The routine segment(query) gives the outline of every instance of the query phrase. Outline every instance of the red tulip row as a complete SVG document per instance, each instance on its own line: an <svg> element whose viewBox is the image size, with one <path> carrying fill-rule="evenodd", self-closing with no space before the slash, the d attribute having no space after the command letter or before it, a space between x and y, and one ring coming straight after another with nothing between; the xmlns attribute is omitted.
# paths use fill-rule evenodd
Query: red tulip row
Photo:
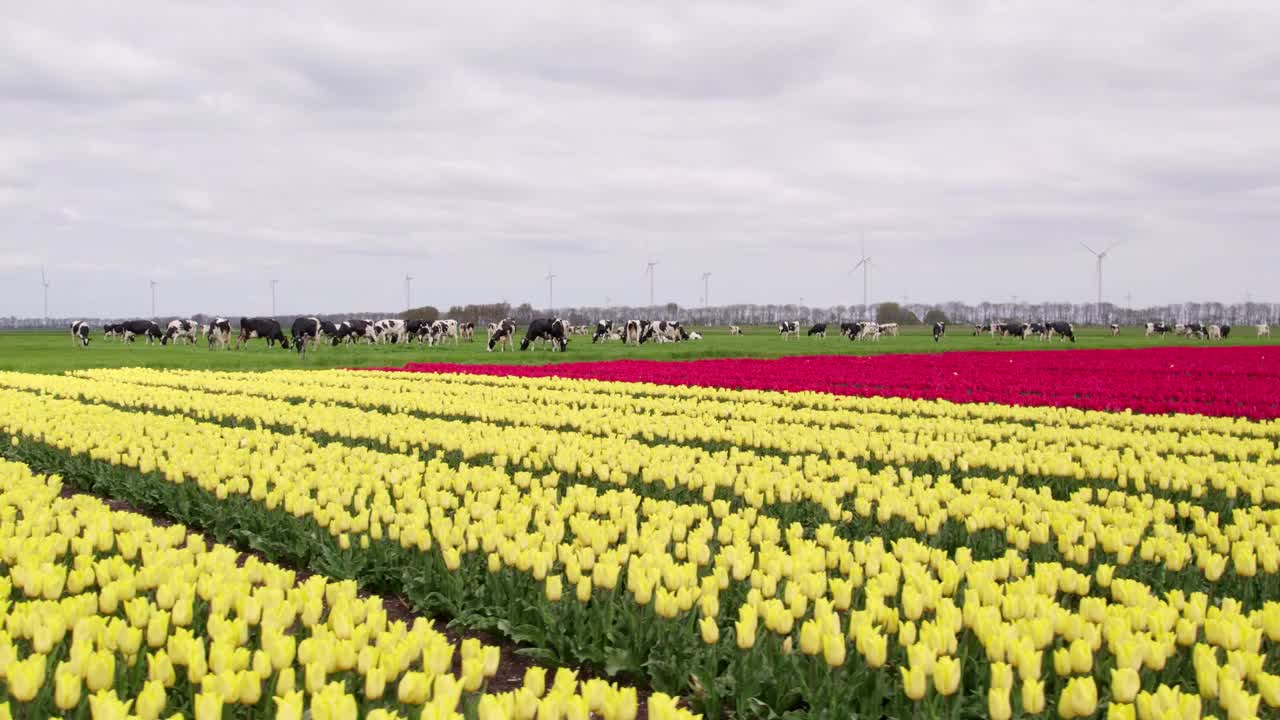
<svg viewBox="0 0 1280 720"><path fill-rule="evenodd" d="M808 391L861 396L883 396L1016 405L1068 407L1093 410L1151 413L1182 413L1267 419L1280 417L1280 347L1216 347L1012 352L958 352L912 355L782 357L775 359L712 359L678 362L627 360L527 366L411 363L402 368L382 368L414 372L463 373L533 377L556 377L676 385L787 391Z"/></svg>

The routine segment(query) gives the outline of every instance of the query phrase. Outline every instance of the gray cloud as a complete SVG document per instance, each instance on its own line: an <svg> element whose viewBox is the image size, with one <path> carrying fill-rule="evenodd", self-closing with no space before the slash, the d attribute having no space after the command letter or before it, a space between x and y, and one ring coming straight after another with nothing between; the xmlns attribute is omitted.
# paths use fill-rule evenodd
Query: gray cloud
<svg viewBox="0 0 1280 720"><path fill-rule="evenodd" d="M1258 0L1211 3L927 2L897 6L833 2L496 3L178 3L142 1L105 10L56 2L10 8L0 29L0 299L7 315L39 312L39 265L48 265L55 314L140 314L149 311L148 279L158 278L164 313L264 311L269 278L279 279L282 312L400 307L405 273L415 276L414 299L439 304L545 298L545 270L555 268L557 301L573 304L646 301L645 260L659 259L659 299L696 303L703 270L712 270L714 301L835 304L861 300L860 279L846 274L861 240L877 259L872 299L1092 299L1092 258L1076 244L1126 241L1107 262L1108 296L1152 302L1265 295L1274 284L1274 234L1280 215L1280 6Z"/></svg>

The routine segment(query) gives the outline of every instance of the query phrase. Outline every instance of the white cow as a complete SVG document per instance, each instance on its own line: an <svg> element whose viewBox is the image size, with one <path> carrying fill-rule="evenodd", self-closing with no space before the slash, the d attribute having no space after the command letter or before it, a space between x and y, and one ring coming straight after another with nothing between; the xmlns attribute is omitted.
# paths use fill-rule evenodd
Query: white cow
<svg viewBox="0 0 1280 720"><path fill-rule="evenodd" d="M784 340L799 337L800 325L799 321L779 321L779 333Z"/></svg>
<svg viewBox="0 0 1280 720"><path fill-rule="evenodd" d="M1270 337L1271 331L1269 324L1263 323L1256 326L1257 337Z"/></svg>
<svg viewBox="0 0 1280 720"><path fill-rule="evenodd" d="M732 336L739 336L744 334L740 326L736 325L729 325L729 334Z"/></svg>

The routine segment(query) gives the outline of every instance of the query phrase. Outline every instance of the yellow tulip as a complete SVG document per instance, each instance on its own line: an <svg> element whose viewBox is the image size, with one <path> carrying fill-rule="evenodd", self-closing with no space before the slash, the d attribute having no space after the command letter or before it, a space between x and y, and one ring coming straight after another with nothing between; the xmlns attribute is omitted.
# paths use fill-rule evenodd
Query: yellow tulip
<svg viewBox="0 0 1280 720"><path fill-rule="evenodd" d="M923 668L917 667L899 667L901 675L905 694L911 701L920 701L924 696L927 689L927 681L928 677Z"/></svg>
<svg viewBox="0 0 1280 720"><path fill-rule="evenodd" d="M1078 717L1087 717L1095 713L1098 700L1096 687L1092 677L1073 677L1067 683L1059 699L1059 715L1066 720Z"/></svg>
<svg viewBox="0 0 1280 720"><path fill-rule="evenodd" d="M1141 681L1137 671L1131 668L1117 668L1111 670L1111 683L1110 687L1113 700L1117 703L1128 704L1133 702L1141 688Z"/></svg>
<svg viewBox="0 0 1280 720"><path fill-rule="evenodd" d="M102 690L88 697L90 714L94 720L127 720L130 716L129 712L132 701L124 701L118 698L112 690Z"/></svg>
<svg viewBox="0 0 1280 720"><path fill-rule="evenodd" d="M1009 688L1001 688L991 687L988 691L988 712L991 720L1008 720L1012 715L1012 709Z"/></svg>
<svg viewBox="0 0 1280 720"><path fill-rule="evenodd" d="M1044 691L1044 685L1043 681L1036 679L1024 679L1021 689L1021 693L1022 707L1025 712L1032 714L1036 714L1043 712L1046 703Z"/></svg>
<svg viewBox="0 0 1280 720"><path fill-rule="evenodd" d="M531 666L526 669L523 679L523 688L536 698L542 697L546 690L546 669L538 666Z"/></svg>
<svg viewBox="0 0 1280 720"><path fill-rule="evenodd" d="M143 720L156 720L164 709L167 703L165 688L162 683L155 681L147 681L137 697L136 702L136 714Z"/></svg>
<svg viewBox="0 0 1280 720"><path fill-rule="evenodd" d="M280 696L275 697L276 711L275 717L279 720L302 720L304 708L303 691L292 691Z"/></svg>
<svg viewBox="0 0 1280 720"><path fill-rule="evenodd" d="M719 640L719 628L714 618L710 617L704 617L699 622L700 631L703 642L709 645L715 645Z"/></svg>
<svg viewBox="0 0 1280 720"><path fill-rule="evenodd" d="M398 686L397 695L399 702L408 705L421 705L427 699L430 688L427 676L420 672L407 672L402 677Z"/></svg>
<svg viewBox="0 0 1280 720"><path fill-rule="evenodd" d="M944 696L949 696L955 693L959 688L961 679L961 665L958 659L949 656L938 658L934 664L933 671L934 686L938 693Z"/></svg>
<svg viewBox="0 0 1280 720"><path fill-rule="evenodd" d="M864 659L868 666L874 669L877 669L883 666L887 660L887 637L873 632L863 636L863 651Z"/></svg>
<svg viewBox="0 0 1280 720"><path fill-rule="evenodd" d="M369 700L376 700L381 698L385 690L387 679L386 671L382 667L378 666L369 669L365 676L364 689L364 697Z"/></svg>
<svg viewBox="0 0 1280 720"><path fill-rule="evenodd" d="M846 659L847 648L845 639L841 633L823 635L822 643L824 660L828 666L833 668L842 666Z"/></svg>
<svg viewBox="0 0 1280 720"><path fill-rule="evenodd" d="M26 660L10 663L6 670L8 690L10 695L21 702L29 702L36 696L43 684L45 677L45 655L31 655Z"/></svg>
<svg viewBox="0 0 1280 720"><path fill-rule="evenodd" d="M60 663L55 674L55 703L60 710L69 711L77 707L80 701L82 689L80 676L66 668L66 663Z"/></svg>
<svg viewBox="0 0 1280 720"><path fill-rule="evenodd" d="M545 583L545 594L547 599L552 602L557 602L561 599L563 592L563 582L559 573L547 576Z"/></svg>
<svg viewBox="0 0 1280 720"><path fill-rule="evenodd" d="M90 654L86 662L85 673L85 683L89 691L95 693L113 686L115 679L115 657L111 652L104 650L99 650Z"/></svg>
<svg viewBox="0 0 1280 720"><path fill-rule="evenodd" d="M218 720L222 717L223 699L221 695L215 692L203 692L196 695L194 699L194 710L195 720Z"/></svg>
<svg viewBox="0 0 1280 720"><path fill-rule="evenodd" d="M1108 705L1106 720L1134 720L1138 717L1135 706L1132 704L1113 702Z"/></svg>

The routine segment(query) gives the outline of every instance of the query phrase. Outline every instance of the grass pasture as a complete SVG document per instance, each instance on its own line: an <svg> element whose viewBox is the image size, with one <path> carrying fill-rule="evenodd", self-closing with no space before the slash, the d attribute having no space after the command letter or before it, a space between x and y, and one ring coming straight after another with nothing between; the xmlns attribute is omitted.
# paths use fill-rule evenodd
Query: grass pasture
<svg viewBox="0 0 1280 720"><path fill-rule="evenodd" d="M237 371L303 367L317 369L340 367L399 366L409 362L524 364L622 359L681 360L733 357L777 357L785 355L919 353L977 350L1026 350L1092 348L1130 348L1209 345L1208 341L1171 337L1144 337L1142 328L1126 327L1115 338L1103 327L1084 327L1077 330L1078 343L972 336L969 326L955 325L943 342L933 343L928 326L903 328L900 337L884 337L878 342L852 342L833 334L824 339L805 337L784 341L771 326L746 327L744 336L729 336L726 328L689 328L704 334L704 340L673 344L647 343L639 348L615 342L592 344L589 337L575 336L564 354L541 350L486 353L483 332L472 342L431 347L416 344L388 345L321 346L309 350L304 360L291 350L268 349L262 340L253 340L244 350L210 351L206 345L152 345L104 340L97 330L88 349L74 345L68 331L12 331L0 333L0 370L55 373L84 368L129 367L205 369ZM1235 345L1274 344L1271 338L1255 338L1252 328L1242 327L1227 341L1213 343Z"/></svg>

